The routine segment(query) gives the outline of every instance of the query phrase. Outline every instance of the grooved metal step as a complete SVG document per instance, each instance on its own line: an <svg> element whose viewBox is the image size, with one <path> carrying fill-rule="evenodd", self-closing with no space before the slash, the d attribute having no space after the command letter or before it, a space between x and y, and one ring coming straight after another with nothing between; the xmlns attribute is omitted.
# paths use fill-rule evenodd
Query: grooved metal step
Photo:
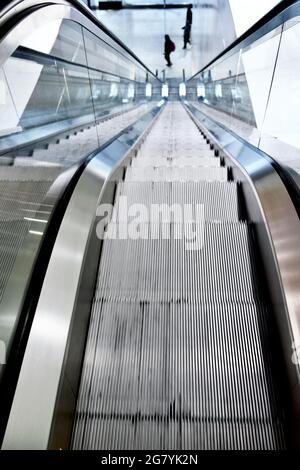
<svg viewBox="0 0 300 470"><path fill-rule="evenodd" d="M100 145L102 145L126 127L135 122L154 105L150 103L146 103L133 109L130 109L118 115L99 123L98 127L94 126L67 138L61 139L56 143L50 143L47 149L38 149L34 150L32 158L39 161L53 162L64 165L73 163L77 161L93 151Z"/></svg>
<svg viewBox="0 0 300 470"><path fill-rule="evenodd" d="M86 355L87 361L83 374L83 387L79 398L73 448L78 449L184 449L270 449L283 446L284 442L282 426L272 402L274 391L269 389L267 379L269 358L261 343L261 323L266 334L268 313L261 304L239 304L214 303L210 304L159 302L119 302L99 300L93 303L92 322Z"/></svg>
<svg viewBox="0 0 300 470"><path fill-rule="evenodd" d="M117 185L114 208L111 219L107 224L101 255L73 432L72 445L73 449L279 449L285 447L284 416L273 369L270 330L271 315L264 301L255 268L255 249L251 226L239 217L238 183L227 181L227 173L180 103L172 103L165 107L125 174L125 180ZM139 205L139 213L132 217L133 205ZM218 162L212 166L199 164L208 161ZM193 161L192 170L188 169L188 161ZM185 205L189 205L189 210L184 212Z"/></svg>
<svg viewBox="0 0 300 470"><path fill-rule="evenodd" d="M18 175L14 172L10 172L10 167L8 168L1 168L0 174L2 178L6 177L8 179L0 181L0 264L1 268L0 281L0 303L2 299L3 294L19 251L23 244L25 239L33 225L34 218L38 218L47 219L52 206L46 206L42 202L52 183L52 179L53 173L46 173L43 180L39 168L36 174L31 168L30 176L27 172ZM46 212L46 214L39 215L40 210ZM43 223L42 228L46 227ZM19 181L15 178L19 177Z"/></svg>
<svg viewBox="0 0 300 470"><path fill-rule="evenodd" d="M237 183L233 182L190 182L142 182L119 182L116 192L116 196L114 210L117 218L116 221L125 221L128 215L120 210L120 197L124 197L128 207L138 203L144 204L151 215L151 206L156 205L166 204L170 209L174 204L179 204L182 208L185 204L191 205L194 209L197 205L203 205L205 220L210 221L239 221L239 215L237 189ZM124 204L124 198L121 203Z"/></svg>
<svg viewBox="0 0 300 470"><path fill-rule="evenodd" d="M175 158L153 157L143 157L141 158L133 158L131 164L132 168L140 167L138 168L151 167L177 167L182 168L186 166L191 167L220 167L220 159L213 156L205 157L181 157Z"/></svg>
<svg viewBox="0 0 300 470"><path fill-rule="evenodd" d="M61 173L65 166L77 161L98 146L96 125L74 134L57 139L57 143L49 144L47 149L35 149L32 157L17 156L9 155L9 159L1 156L0 175L0 298L1 302L5 288L10 277L14 264L21 249L31 229L39 240L55 202L49 201L48 195L48 206L43 201L48 191L53 182ZM102 122L98 127L101 138L107 140L137 119L153 106L153 103L147 103L132 109L127 109L125 118L122 112L123 108L119 109L119 113ZM21 149L24 155L29 154L26 149ZM5 311L2 320L6 327Z"/></svg>
<svg viewBox="0 0 300 470"><path fill-rule="evenodd" d="M147 227L141 227L141 233L146 235L145 239L106 239L104 244L99 271L96 299L100 297L106 299L154 301L160 300L167 301L225 301L242 302L253 301L255 297L252 282L251 258L249 250L248 227L247 223L206 223L198 228L199 240L199 248L195 250L186 235L183 239L173 239L177 224L166 224L168 240L163 238L165 231L161 228L158 233L159 238L148 238ZM120 228L121 236L127 231ZM180 233L184 233L183 225ZM193 249L187 249L191 244ZM203 242L201 238L203 230Z"/></svg>
<svg viewBox="0 0 300 470"><path fill-rule="evenodd" d="M211 167L198 167L186 166L183 168L169 167L146 167L142 168L136 167L131 167L126 170L126 181L140 181L138 182L149 181L155 182L164 181L227 181L227 168L223 167L209 168Z"/></svg>

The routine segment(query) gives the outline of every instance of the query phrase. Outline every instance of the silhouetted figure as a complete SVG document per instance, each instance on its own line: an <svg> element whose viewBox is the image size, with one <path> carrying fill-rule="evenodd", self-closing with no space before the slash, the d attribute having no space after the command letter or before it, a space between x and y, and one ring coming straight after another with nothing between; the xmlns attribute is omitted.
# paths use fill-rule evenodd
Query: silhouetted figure
<svg viewBox="0 0 300 470"><path fill-rule="evenodd" d="M172 64L170 59L170 55L175 49L175 45L173 41L171 40L169 35L165 35L165 39L164 52L165 58L167 62L167 66L171 66Z"/></svg>
<svg viewBox="0 0 300 470"><path fill-rule="evenodd" d="M190 43L190 37L191 29L191 25L188 21L185 26L181 29L184 29L183 39L184 43L183 49L186 49L187 47L187 43L191 44Z"/></svg>
<svg viewBox="0 0 300 470"><path fill-rule="evenodd" d="M193 5L191 4L189 4L186 15L186 23L190 23L191 26L192 24L193 15L192 11Z"/></svg>

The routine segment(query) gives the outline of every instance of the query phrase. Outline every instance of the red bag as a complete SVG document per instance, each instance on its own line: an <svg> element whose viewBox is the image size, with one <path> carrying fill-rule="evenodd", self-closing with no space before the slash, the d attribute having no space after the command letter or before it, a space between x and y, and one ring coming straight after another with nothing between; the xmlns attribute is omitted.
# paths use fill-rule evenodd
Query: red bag
<svg viewBox="0 0 300 470"><path fill-rule="evenodd" d="M171 43L170 48L171 52L174 52L176 48L176 46L174 42L172 40Z"/></svg>

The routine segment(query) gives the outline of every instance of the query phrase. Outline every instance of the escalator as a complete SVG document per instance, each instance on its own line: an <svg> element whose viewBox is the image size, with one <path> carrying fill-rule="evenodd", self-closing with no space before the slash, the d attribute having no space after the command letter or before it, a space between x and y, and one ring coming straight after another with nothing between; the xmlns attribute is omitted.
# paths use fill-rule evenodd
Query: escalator
<svg viewBox="0 0 300 470"><path fill-rule="evenodd" d="M280 400L279 387L272 370L272 351L268 350L271 318L268 304L258 282L254 239L250 222L241 218L239 207L238 182L228 180L228 170L214 154L181 104L171 103L166 105L117 188L112 219L107 226L98 273L76 414L72 449L279 449L285 447L285 418ZM162 219L140 220L141 239L124 239L125 213L120 207L120 199L125 197L129 208L138 203L149 209L155 205L177 206L177 210L189 204L192 211L181 220L178 213L170 214L162 213ZM196 217L196 203L204 208ZM192 229L193 239L188 238Z"/></svg>
<svg viewBox="0 0 300 470"><path fill-rule="evenodd" d="M300 251L300 226L295 185L291 188L284 165L260 145L264 137L256 122L245 70L233 69L233 61L256 42L263 45L278 27L283 35L286 22L300 14L300 1L278 6L264 20L180 88L176 80L170 81L169 100L165 97L166 86L83 5L75 0L58 2L11 2L0 13L0 72L5 88L7 119L0 118L0 432L2 449L145 450L272 450L300 448L300 367L297 354L300 338ZM26 77L26 100L18 94L21 67ZM36 41L47 34L47 41Z"/></svg>
<svg viewBox="0 0 300 470"><path fill-rule="evenodd" d="M98 155L109 165L116 162L119 154L134 142L156 105L156 101L147 100L144 91L145 86L159 81L120 41L115 38L80 3L56 2L33 2L25 0L20 2L3 2L0 11L0 182L0 360L0 441L3 436L41 288L58 231L74 189L90 160ZM114 149L111 160L106 152L109 148Z"/></svg>

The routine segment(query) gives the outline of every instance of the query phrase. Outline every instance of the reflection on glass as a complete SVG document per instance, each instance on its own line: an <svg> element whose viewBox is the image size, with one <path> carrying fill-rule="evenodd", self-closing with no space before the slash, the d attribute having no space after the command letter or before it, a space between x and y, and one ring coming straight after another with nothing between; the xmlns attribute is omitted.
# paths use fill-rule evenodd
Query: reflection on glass
<svg viewBox="0 0 300 470"><path fill-rule="evenodd" d="M208 70L204 70L196 77L198 105L200 109L234 130L251 143L258 146L260 141L260 135L264 119L279 45L281 28L278 28L246 48L233 53L229 53L212 64Z"/></svg>
<svg viewBox="0 0 300 470"><path fill-rule="evenodd" d="M135 93L135 89L134 84L130 83L128 86L128 91L127 96L129 100L132 99L130 100L134 99Z"/></svg>
<svg viewBox="0 0 300 470"><path fill-rule="evenodd" d="M287 165L300 174L300 116L299 112L300 106L300 89L299 85L300 69L299 59L300 37L300 18L298 17L287 23L284 27L282 35L275 73L270 94L268 106L262 128L260 145L263 150L273 155L285 165Z"/></svg>
<svg viewBox="0 0 300 470"><path fill-rule="evenodd" d="M250 108L250 102L253 114L253 121L249 123L259 131L261 130L268 100L279 44L281 28L279 28L265 36L263 40L259 40L249 47L242 51L240 67L240 73L237 82L239 86L245 88L247 85L247 94Z"/></svg>
<svg viewBox="0 0 300 470"><path fill-rule="evenodd" d="M206 95L205 89L205 85L202 83L201 83L197 85L197 96L199 100L203 101Z"/></svg>
<svg viewBox="0 0 300 470"><path fill-rule="evenodd" d="M217 83L215 86L215 95L217 99L223 97L222 90L222 85L221 83Z"/></svg>
<svg viewBox="0 0 300 470"><path fill-rule="evenodd" d="M110 87L109 96L111 98L116 98L118 96L119 90L118 84L114 83L111 83Z"/></svg>
<svg viewBox="0 0 300 470"><path fill-rule="evenodd" d="M145 93L145 95L147 98L151 98L152 96L152 85L151 83L147 83L146 86Z"/></svg>
<svg viewBox="0 0 300 470"><path fill-rule="evenodd" d="M153 105L145 100L144 94L137 94L138 86L145 87L147 72L129 56L123 55L104 41L70 20L57 20L31 31L0 69L0 271L0 376L4 369L1 364L8 355L20 312L27 283L57 197L53 185L56 179L65 169L78 162L115 135L134 122Z"/></svg>
<svg viewBox="0 0 300 470"><path fill-rule="evenodd" d="M180 83L179 86L179 96L181 97L185 97L186 95L186 84L184 83Z"/></svg>
<svg viewBox="0 0 300 470"><path fill-rule="evenodd" d="M22 130L21 126L19 124L19 116L17 111L16 106L9 89L7 79L3 66L0 70L0 137L18 132Z"/></svg>
<svg viewBox="0 0 300 470"><path fill-rule="evenodd" d="M168 84L164 83L162 86L161 94L162 98L166 98L168 97L169 91Z"/></svg>
<svg viewBox="0 0 300 470"><path fill-rule="evenodd" d="M233 54L228 54L218 60L207 69L202 71L194 79L198 101L196 105L204 112L226 125L251 143L255 145L292 170L300 175L300 116L299 112L300 104L300 89L299 85L300 67L299 57L300 43L300 18L296 17L265 35L250 45Z"/></svg>
<svg viewBox="0 0 300 470"><path fill-rule="evenodd" d="M231 91L232 99L233 103L241 103L242 101L242 95L241 88L237 86L233 86L231 89Z"/></svg>

